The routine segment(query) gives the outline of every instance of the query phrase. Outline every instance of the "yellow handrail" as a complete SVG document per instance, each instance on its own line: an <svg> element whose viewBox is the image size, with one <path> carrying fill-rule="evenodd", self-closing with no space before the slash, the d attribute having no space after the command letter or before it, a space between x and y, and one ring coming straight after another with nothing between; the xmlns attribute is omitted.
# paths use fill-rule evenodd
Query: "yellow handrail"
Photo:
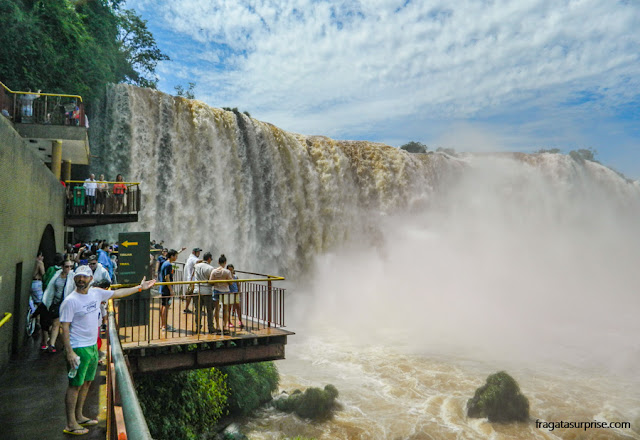
<svg viewBox="0 0 640 440"><path fill-rule="evenodd" d="M3 319L1 320L0 321L0 327L2 327L12 316L12 314L8 312L5 312L5 315Z"/></svg>
<svg viewBox="0 0 640 440"><path fill-rule="evenodd" d="M109 181L105 181L95 180L95 183L100 183L115 184L117 183L131 185L138 185L142 182L127 182ZM81 180L83 181L77 180L66 180L65 183L84 183L87 181Z"/></svg>
<svg viewBox="0 0 640 440"><path fill-rule="evenodd" d="M156 282L155 285L172 285L195 284L203 284L205 283L210 284L221 283L244 282L271 281L278 281L285 280L285 277L272 276L268 276L268 278L260 279L244 279L222 280L193 281L187 281L165 282ZM112 290L114 289L130 287L138 285L139 284L117 284L109 286Z"/></svg>
<svg viewBox="0 0 640 440"><path fill-rule="evenodd" d="M82 97L79 95L59 94L43 93L31 92L13 91L6 86L5 84L0 81L0 85L2 85L9 93L18 94L32 94L40 96L64 97L75 98L76 98L80 100L80 102L83 102Z"/></svg>

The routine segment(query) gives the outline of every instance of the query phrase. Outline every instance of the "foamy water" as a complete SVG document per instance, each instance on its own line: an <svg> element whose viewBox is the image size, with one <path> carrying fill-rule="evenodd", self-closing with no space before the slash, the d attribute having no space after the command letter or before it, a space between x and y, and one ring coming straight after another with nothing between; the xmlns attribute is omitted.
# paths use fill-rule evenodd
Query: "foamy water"
<svg viewBox="0 0 640 440"><path fill-rule="evenodd" d="M506 363L486 363L445 354L418 355L405 353L410 349L411 334L397 340L399 347L376 345L365 346L350 343L348 336L330 332L318 337L293 336L287 348L287 361L277 362L281 373L281 389L289 391L333 383L339 390L341 408L329 422L309 423L292 414L284 414L272 409L261 410L244 428L251 439L280 439L299 435L319 439L533 439L605 439L640 438L637 431L640 420L640 402L639 383L630 378L612 377L605 371L552 367L535 369ZM490 423L485 419L466 418L466 402L489 375L505 368L519 383L522 391L529 399L531 422L504 425ZM636 430L622 429L611 430L597 429L557 429L552 432L535 426L535 419L550 421L630 421Z"/></svg>

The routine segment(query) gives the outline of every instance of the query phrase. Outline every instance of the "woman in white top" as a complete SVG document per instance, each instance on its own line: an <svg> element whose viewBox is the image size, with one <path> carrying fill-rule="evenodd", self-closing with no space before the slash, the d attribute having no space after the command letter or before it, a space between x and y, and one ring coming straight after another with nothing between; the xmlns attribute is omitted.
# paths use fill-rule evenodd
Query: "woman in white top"
<svg viewBox="0 0 640 440"><path fill-rule="evenodd" d="M56 272L48 284L43 296L43 303L46 307L47 311L44 315L44 323L41 316L41 324L43 332L42 348L54 353L56 352L55 344L59 333L60 326L59 309L62 302L75 288L75 284L73 280L74 273L73 271L74 263L68 260L63 263L62 269ZM50 326L50 338L48 344L46 337Z"/></svg>

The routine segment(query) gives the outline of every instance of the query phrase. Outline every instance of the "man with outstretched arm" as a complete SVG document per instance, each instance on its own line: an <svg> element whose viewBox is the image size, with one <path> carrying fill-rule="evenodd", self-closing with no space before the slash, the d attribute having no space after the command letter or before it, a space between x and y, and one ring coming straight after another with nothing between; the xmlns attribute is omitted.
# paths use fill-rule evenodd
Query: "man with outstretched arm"
<svg viewBox="0 0 640 440"><path fill-rule="evenodd" d="M93 278L93 271L87 266L79 266L74 275L75 290L65 298L60 307L60 319L66 356L70 368L79 364L75 377L69 379L69 384L65 398L67 425L63 432L68 434L83 435L88 433L86 426L96 425L99 421L84 416L83 409L89 388L96 374L99 356L96 342L98 337L98 322L100 310L100 303L111 298L121 298L150 288L155 284L155 280L146 281L145 277L138 286L111 291L89 286Z"/></svg>

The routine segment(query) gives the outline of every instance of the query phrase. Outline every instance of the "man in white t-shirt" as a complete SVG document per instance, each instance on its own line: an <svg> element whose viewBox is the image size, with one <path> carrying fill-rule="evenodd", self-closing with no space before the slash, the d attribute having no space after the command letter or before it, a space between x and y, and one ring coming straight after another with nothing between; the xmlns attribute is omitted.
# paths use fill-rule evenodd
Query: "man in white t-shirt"
<svg viewBox="0 0 640 440"><path fill-rule="evenodd" d="M100 308L100 303L111 298L121 298L150 288L155 284L155 280L146 281L144 277L139 286L120 289L113 291L90 287L93 277L93 273L89 266L79 266L74 273L75 290L66 297L60 307L60 320L65 350L69 367L76 366L77 371L75 377L69 379L69 386L66 393L65 402L67 422L64 433L76 435L82 435L88 433L88 429L83 427L98 424L97 420L83 416L83 408L89 388L95 377L99 358L97 344Z"/></svg>
<svg viewBox="0 0 640 440"><path fill-rule="evenodd" d="M201 248L196 247L189 256L185 264L184 269L184 277L183 281L192 281L194 273L194 268L196 264L202 261L199 257L202 250ZM186 300L186 305L183 313L193 313L189 308L192 298L191 296L188 296ZM193 291L195 289L183 289L184 294L189 294L189 290Z"/></svg>
<svg viewBox="0 0 640 440"><path fill-rule="evenodd" d="M95 179L95 175L91 173L89 178L85 180L83 186L85 189L85 194L87 202L87 209L86 213L88 214L95 210L96 193L97 189L97 183Z"/></svg>

